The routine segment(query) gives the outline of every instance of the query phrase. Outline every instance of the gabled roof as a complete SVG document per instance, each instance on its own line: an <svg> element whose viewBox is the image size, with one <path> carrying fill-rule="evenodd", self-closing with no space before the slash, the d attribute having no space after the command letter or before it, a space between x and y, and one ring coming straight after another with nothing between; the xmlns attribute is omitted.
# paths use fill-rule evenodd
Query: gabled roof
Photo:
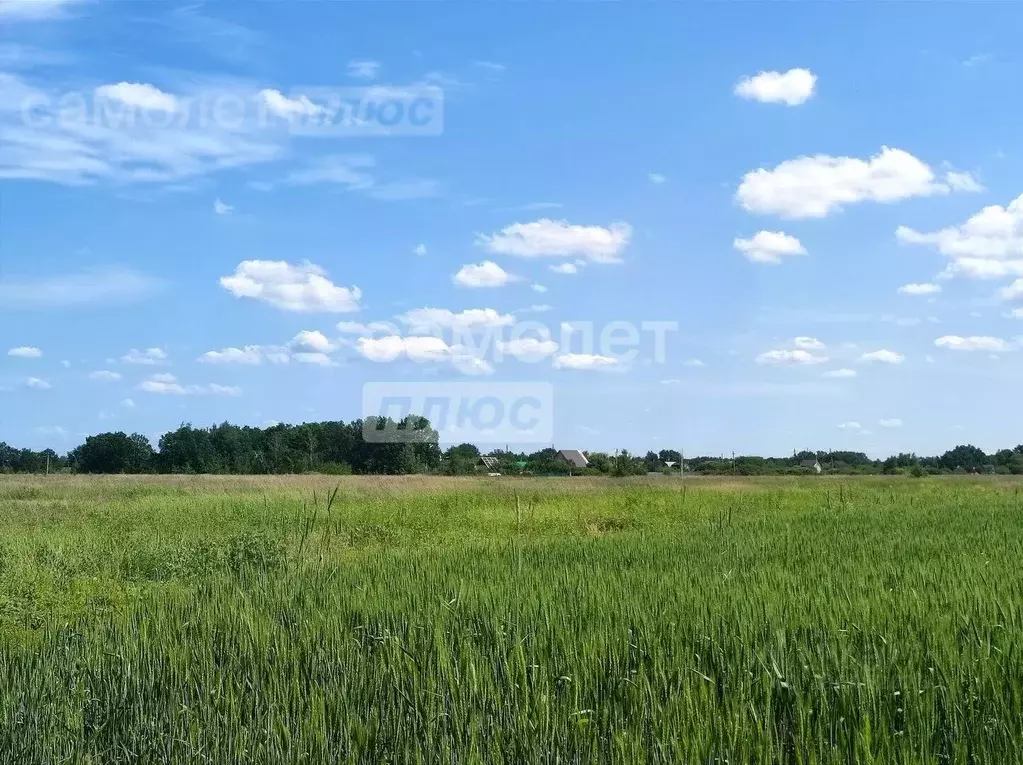
<svg viewBox="0 0 1023 765"><path fill-rule="evenodd" d="M479 459L486 468L490 470L495 470L499 467L499 463L497 458L492 456L485 455L481 455Z"/></svg>
<svg viewBox="0 0 1023 765"><path fill-rule="evenodd" d="M588 466L588 460L584 454L578 450L559 450L558 455L575 467L584 468Z"/></svg>
<svg viewBox="0 0 1023 765"><path fill-rule="evenodd" d="M818 464L818 460L803 460L799 463L801 467L813 467Z"/></svg>

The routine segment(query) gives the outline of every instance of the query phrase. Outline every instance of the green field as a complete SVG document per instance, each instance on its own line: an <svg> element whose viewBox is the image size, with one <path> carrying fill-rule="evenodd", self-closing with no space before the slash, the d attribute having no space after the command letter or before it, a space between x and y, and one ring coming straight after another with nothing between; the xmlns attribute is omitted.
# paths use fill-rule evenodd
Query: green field
<svg viewBox="0 0 1023 765"><path fill-rule="evenodd" d="M692 480L683 493L677 481L343 478L331 504L329 478L0 478L0 763L302 762L379 763L1007 763L1023 761L1023 504L1018 483L1000 479L862 479Z"/></svg>

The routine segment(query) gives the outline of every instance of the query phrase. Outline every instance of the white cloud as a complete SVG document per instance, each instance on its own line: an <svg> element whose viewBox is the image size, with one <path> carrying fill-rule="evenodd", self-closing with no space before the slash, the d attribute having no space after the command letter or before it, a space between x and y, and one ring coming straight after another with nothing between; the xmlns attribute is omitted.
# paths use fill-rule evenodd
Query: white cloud
<svg viewBox="0 0 1023 765"><path fill-rule="evenodd" d="M797 238L782 232L765 231L758 232L752 239L736 238L733 242L733 247L744 254L752 262L771 264L780 264L783 257L805 255L807 251Z"/></svg>
<svg viewBox="0 0 1023 765"><path fill-rule="evenodd" d="M126 398L121 401L121 406L125 408L135 408L136 405L132 398Z"/></svg>
<svg viewBox="0 0 1023 765"><path fill-rule="evenodd" d="M549 290L546 286L539 284L535 283L530 286L532 290L538 293L545 293Z"/></svg>
<svg viewBox="0 0 1023 765"><path fill-rule="evenodd" d="M366 359L380 363L391 362L404 357L416 362L450 363L457 369L466 374L492 374L493 368L486 361L468 353L460 346L449 346L443 339L430 336L414 336L404 337L395 335L379 338L359 338L356 345L356 351Z"/></svg>
<svg viewBox="0 0 1023 765"><path fill-rule="evenodd" d="M529 337L499 342L498 347L500 352L523 361L537 361L558 352L559 344L549 339L542 339Z"/></svg>
<svg viewBox="0 0 1023 765"><path fill-rule="evenodd" d="M504 286L520 279L507 272L497 264L492 261L485 261L479 264L466 264L452 277L452 281L459 286L470 288L491 288Z"/></svg>
<svg viewBox="0 0 1023 765"><path fill-rule="evenodd" d="M425 244L419 243L421 244L417 244L413 251L415 255L420 256L425 256L428 252L427 248Z"/></svg>
<svg viewBox="0 0 1023 765"><path fill-rule="evenodd" d="M804 349L791 350L787 349L779 349L765 352L758 355L755 360L757 364L768 365L813 365L823 363L827 361L826 357L815 355Z"/></svg>
<svg viewBox="0 0 1023 765"><path fill-rule="evenodd" d="M860 361L865 362L872 362L888 364L900 364L904 362L905 358L903 354L885 349L865 353L860 356Z"/></svg>
<svg viewBox="0 0 1023 765"><path fill-rule="evenodd" d="M1002 289L999 294L1002 300L1014 300L1023 296L1023 278L1015 280L1011 285Z"/></svg>
<svg viewBox="0 0 1023 765"><path fill-rule="evenodd" d="M970 279L984 280L1002 278L1013 275L1023 275L1023 260L1001 260L989 258L963 257L956 258L948 265L939 278L948 278L959 276Z"/></svg>
<svg viewBox="0 0 1023 765"><path fill-rule="evenodd" d="M115 101L125 105L147 111L157 111L173 113L177 110L177 99L172 95L164 92L150 84L121 82L117 84L107 85L96 88L95 95L100 99L108 101Z"/></svg>
<svg viewBox="0 0 1023 765"><path fill-rule="evenodd" d="M156 365L166 363L168 359L168 354L161 348L155 347L140 351L134 348L121 357L120 361L127 364L146 365Z"/></svg>
<svg viewBox="0 0 1023 765"><path fill-rule="evenodd" d="M197 359L200 363L257 365L263 363L264 357L263 347L256 345L250 345L243 348L228 347L218 351L209 351L203 354Z"/></svg>
<svg viewBox="0 0 1023 765"><path fill-rule="evenodd" d="M690 359L686 359L683 363L684 366L692 368L701 368L706 367L706 363L700 359L696 358L692 358Z"/></svg>
<svg viewBox="0 0 1023 765"><path fill-rule="evenodd" d="M972 193L978 193L986 190L972 174L968 172L960 172L950 171L946 173L946 181L951 190Z"/></svg>
<svg viewBox="0 0 1023 765"><path fill-rule="evenodd" d="M616 358L595 354L580 354L568 353L556 357L553 362L554 368L564 370L593 371L608 371L623 368L623 363Z"/></svg>
<svg viewBox="0 0 1023 765"><path fill-rule="evenodd" d="M920 232L905 226L900 226L896 231L896 237L903 243L932 245L941 253L954 258L972 258L1000 260L1023 255L1023 195L1019 195L1005 207L997 205L986 206L958 226L949 227L928 233Z"/></svg>
<svg viewBox="0 0 1023 765"><path fill-rule="evenodd" d="M561 264L549 266L550 271L557 274L568 275L573 275L578 273L578 267L575 263L567 262Z"/></svg>
<svg viewBox="0 0 1023 765"><path fill-rule="evenodd" d="M854 370L846 368L840 368L842 369L831 370L824 373L824 377L836 379L847 379L857 377L857 372Z"/></svg>
<svg viewBox="0 0 1023 765"><path fill-rule="evenodd" d="M350 312L359 310L361 292L358 287L347 288L333 283L322 268L310 263L297 265L282 261L246 260L238 265L234 274L220 279L221 286L239 298L250 298L263 301L282 310L296 312Z"/></svg>
<svg viewBox="0 0 1023 765"><path fill-rule="evenodd" d="M553 307L547 304L534 304L530 306L529 310L536 313L540 313L547 312L553 310Z"/></svg>
<svg viewBox="0 0 1023 765"><path fill-rule="evenodd" d="M490 328L510 325L514 323L514 315L502 314L491 308L465 310L459 313L455 313L447 309L431 308L413 309L397 318L409 325L413 332L428 332L440 329L456 329L460 330Z"/></svg>
<svg viewBox="0 0 1023 765"><path fill-rule="evenodd" d="M320 352L298 352L293 354L292 358L298 363L325 366L336 366L336 364L326 353Z"/></svg>
<svg viewBox="0 0 1023 765"><path fill-rule="evenodd" d="M300 347L314 352L325 353L336 350L336 346L322 333L318 331L303 330L296 335L291 341L291 345Z"/></svg>
<svg viewBox="0 0 1023 765"><path fill-rule="evenodd" d="M661 174L657 173L648 173L648 178L651 183L658 184L663 184L667 180L665 176Z"/></svg>
<svg viewBox="0 0 1023 765"><path fill-rule="evenodd" d="M230 215L233 211L233 207L230 205L225 203L220 199L218 198L214 200L213 207L215 214L220 215Z"/></svg>
<svg viewBox="0 0 1023 765"><path fill-rule="evenodd" d="M660 381L660 384L670 386L678 385L681 384L681 380L676 378L672 378L670 379L665 379Z"/></svg>
<svg viewBox="0 0 1023 765"><path fill-rule="evenodd" d="M880 153L866 160L849 157L834 157L826 155L806 156L784 161L772 170L762 168L746 173L736 193L736 200L748 211L764 214L776 214L784 218L821 218L848 205L867 201L889 203L913 197L949 193L949 186L938 181L928 165L905 151L883 147Z"/></svg>
<svg viewBox="0 0 1023 765"><path fill-rule="evenodd" d="M11 357L26 358L31 358L33 359L42 357L42 351L38 348L30 346L21 346L19 347L11 348L7 355Z"/></svg>
<svg viewBox="0 0 1023 765"><path fill-rule="evenodd" d="M826 348L825 344L816 338L804 336L800 336L793 339L793 345L797 348L808 350L822 350Z"/></svg>
<svg viewBox="0 0 1023 765"><path fill-rule="evenodd" d="M170 94L143 83L120 83L99 86L94 99L69 100L50 81L39 87L12 75L0 74L0 89L7 97L0 99L0 178L45 181L68 185L88 185L106 181L118 184L169 184L221 171L276 160L286 151L288 136L255 124L230 127L199 114L201 107L229 94L244 104L252 93L209 89ZM89 108L88 101L97 100L101 108Z"/></svg>
<svg viewBox="0 0 1023 765"><path fill-rule="evenodd" d="M1009 317L1019 319L1023 319L1023 307L1017 308L1010 311Z"/></svg>
<svg viewBox="0 0 1023 765"><path fill-rule="evenodd" d="M838 426L839 429L855 431L859 431L863 429L860 423L855 421L850 421L841 423Z"/></svg>
<svg viewBox="0 0 1023 765"><path fill-rule="evenodd" d="M492 235L477 235L477 243L494 253L523 257L556 257L579 256L594 262L605 263L619 262L622 251L629 243L633 231L628 223L612 223L609 227L574 225L562 220L541 219L530 223L515 223Z"/></svg>
<svg viewBox="0 0 1023 765"><path fill-rule="evenodd" d="M878 425L883 428L893 429L900 428L903 426L902 420L898 418L892 418L884 419L885 418L878 420Z"/></svg>
<svg viewBox="0 0 1023 765"><path fill-rule="evenodd" d="M898 288L897 292L900 294L915 296L936 294L941 292L940 285L929 283L909 283Z"/></svg>
<svg viewBox="0 0 1023 765"><path fill-rule="evenodd" d="M271 89L260 90L259 96L268 111L276 116L289 120L300 118L313 118L330 116L330 110L323 106L313 103L306 95L299 95L295 98L290 98L284 95L280 91Z"/></svg>
<svg viewBox="0 0 1023 765"><path fill-rule="evenodd" d="M62 367L66 368L70 368L71 364L71 362L67 360L62 360L61 363Z"/></svg>
<svg viewBox="0 0 1023 765"><path fill-rule="evenodd" d="M804 68L795 68L782 73L775 71L764 71L753 77L744 77L736 85L734 89L735 94L745 99L758 101L764 103L783 103L789 106L796 106L805 103L813 94L817 78L812 72Z"/></svg>
<svg viewBox="0 0 1023 765"><path fill-rule="evenodd" d="M384 332L388 334L398 334L399 330L392 322L382 321L371 322L367 324L357 322L341 321L336 325L336 329L343 334L371 335L380 332Z"/></svg>
<svg viewBox="0 0 1023 765"><path fill-rule="evenodd" d="M122 376L119 373L107 370L99 370L89 373L88 378L91 380L109 382L120 380Z"/></svg>
<svg viewBox="0 0 1023 765"><path fill-rule="evenodd" d="M25 383L28 388L39 390L49 390L52 386L48 381L34 377L28 377Z"/></svg>
<svg viewBox="0 0 1023 765"><path fill-rule="evenodd" d="M236 396L241 394L240 388L212 383L205 385L183 385L178 382L174 375L166 374L158 374L152 376L138 386L139 390L150 393L161 395L213 395Z"/></svg>
<svg viewBox="0 0 1023 765"><path fill-rule="evenodd" d="M952 350L967 351L978 351L1001 352L1010 350L1012 346L1007 342L999 338L986 336L973 336L963 337L951 335L940 337L933 342L935 346Z"/></svg>
<svg viewBox="0 0 1023 765"><path fill-rule="evenodd" d="M158 281L129 270L116 268L46 277L23 277L6 273L0 281L0 308L27 309L73 308L94 305L108 306L134 302L154 293L160 285ZM0 175L3 167L2 149L0 145Z"/></svg>
<svg viewBox="0 0 1023 765"><path fill-rule="evenodd" d="M358 60L354 61L350 61L347 66L348 76L359 79L375 79L379 74L381 67L380 62L369 60Z"/></svg>

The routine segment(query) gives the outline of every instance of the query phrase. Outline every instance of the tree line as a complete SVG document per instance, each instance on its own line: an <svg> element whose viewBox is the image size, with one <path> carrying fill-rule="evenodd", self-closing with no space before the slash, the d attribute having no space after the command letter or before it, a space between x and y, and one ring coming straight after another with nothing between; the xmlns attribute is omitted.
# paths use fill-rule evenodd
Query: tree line
<svg viewBox="0 0 1023 765"><path fill-rule="evenodd" d="M154 447L145 435L111 432L88 436L82 444L63 455L53 450L18 449L0 441L0 473L73 473L140 474L144 473L253 474L323 473L328 474L430 474L463 475L491 469L481 467L479 448L467 443L440 450L437 433L425 418L411 417L400 423L384 419L305 423L297 425L279 424L263 428L224 423L203 429L186 424L163 435ZM936 474L953 472L1023 474L1023 445L989 454L974 445L960 445L938 456L928 457L905 453L874 461L863 453L846 451L798 452L789 457L731 456L696 456L685 458L685 471L699 474L744 475L799 474L817 470L807 465L819 464L823 472L875 474L892 473ZM571 467L552 447L533 452L491 451L496 471L504 474L625 476L652 473L678 473L682 455L676 450L649 451L640 457L622 449L614 453L586 452L590 464L585 468ZM402 438L377 440L374 433L389 429L398 431Z"/></svg>

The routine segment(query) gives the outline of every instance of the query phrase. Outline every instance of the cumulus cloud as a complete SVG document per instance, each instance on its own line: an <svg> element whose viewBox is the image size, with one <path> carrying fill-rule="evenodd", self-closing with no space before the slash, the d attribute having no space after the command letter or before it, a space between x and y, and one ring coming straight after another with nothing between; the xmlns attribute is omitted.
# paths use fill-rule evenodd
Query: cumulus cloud
<svg viewBox="0 0 1023 765"><path fill-rule="evenodd" d="M398 319L408 324L412 332L431 332L440 329L449 329L462 330L492 328L511 325L515 320L514 316L500 313L493 308L470 309L457 313L447 309L433 308L422 308L413 310L399 316Z"/></svg>
<svg viewBox="0 0 1023 765"><path fill-rule="evenodd" d="M323 333L316 331L303 330L294 337L291 342L291 346L302 348L313 352L326 353L336 350L337 346L330 341Z"/></svg>
<svg viewBox="0 0 1023 765"><path fill-rule="evenodd" d="M1015 300L1023 296L1023 278L1015 280L1012 284L1002 289L999 294L1002 300Z"/></svg>
<svg viewBox="0 0 1023 765"><path fill-rule="evenodd" d="M334 366L338 365L324 352L303 352L295 352L292 357L297 363L308 364L323 366Z"/></svg>
<svg viewBox="0 0 1023 765"><path fill-rule="evenodd" d="M469 288L491 288L504 286L517 280L519 278L509 273L492 261L485 261L478 264L465 264L451 279L456 285Z"/></svg>
<svg viewBox="0 0 1023 765"><path fill-rule="evenodd" d="M95 89L95 94L100 100L115 101L125 105L147 111L156 111L174 113L178 106L177 100L173 95L166 93L150 84L122 82L117 84L104 85Z"/></svg>
<svg viewBox="0 0 1023 765"><path fill-rule="evenodd" d="M370 335L378 333L399 334L399 330L395 324L385 321L378 321L367 323L345 321L341 321L336 325L336 329L343 334Z"/></svg>
<svg viewBox="0 0 1023 765"><path fill-rule="evenodd" d="M174 375L166 374L158 374L152 376L138 386L139 390L149 393L161 395L209 395L236 396L241 394L241 389L233 386L227 386L214 383L203 385L190 384L185 386L179 383Z"/></svg>
<svg viewBox="0 0 1023 765"><path fill-rule="evenodd" d="M242 348L228 347L218 351L209 351L203 354L197 359L200 363L258 365L264 361L264 352L262 347L257 345L250 345Z"/></svg>
<svg viewBox="0 0 1023 765"><path fill-rule="evenodd" d="M515 339L508 341L503 341L498 344L500 352L523 361L537 361L552 355L558 351L560 345L552 340L529 337Z"/></svg>
<svg viewBox="0 0 1023 765"><path fill-rule="evenodd" d="M742 180L735 196L743 208L751 212L778 215L784 218L822 218L851 204L866 202L890 203L913 197L949 193L950 185L939 181L930 166L904 150L883 147L880 153L868 159L822 155L805 156L785 161L770 170L762 168L747 173Z"/></svg>
<svg viewBox="0 0 1023 765"><path fill-rule="evenodd" d="M623 363L618 359L612 357L596 354L583 354L567 353L556 357L553 362L554 369L563 370L586 371L609 371L623 368Z"/></svg>
<svg viewBox="0 0 1023 765"><path fill-rule="evenodd" d="M821 341L815 338L806 336L800 336L793 339L793 345L797 348L808 350L822 350L826 348L825 344Z"/></svg>
<svg viewBox="0 0 1023 765"><path fill-rule="evenodd" d="M46 380L34 377L30 377L26 379L25 384L28 388L38 390L48 390L53 386Z"/></svg>
<svg viewBox="0 0 1023 765"><path fill-rule="evenodd" d="M492 374L493 367L485 361L469 353L461 346L448 344L443 339L431 336L407 336L393 335L379 338L360 337L356 344L356 351L366 359L380 363L386 363L404 358L421 363L449 363L464 374Z"/></svg>
<svg viewBox="0 0 1023 765"><path fill-rule="evenodd" d="M836 379L845 379L857 377L857 373L854 369L842 368L841 369L831 370L823 374L824 377Z"/></svg>
<svg viewBox="0 0 1023 765"><path fill-rule="evenodd" d="M664 183L667 179L663 174L657 173L649 173L648 178L650 182L656 184L660 184Z"/></svg>
<svg viewBox="0 0 1023 765"><path fill-rule="evenodd" d="M220 285L236 297L259 300L285 311L310 313L315 312L351 312L359 310L361 292L357 286L351 288L335 285L328 277L324 269L308 262L298 265L283 261L246 260L238 265L234 274L220 278Z"/></svg>
<svg viewBox="0 0 1023 765"><path fill-rule="evenodd" d="M573 275L578 273L578 267L575 263L567 262L565 263L549 266L549 270L554 273L565 275Z"/></svg>
<svg viewBox="0 0 1023 765"><path fill-rule="evenodd" d="M546 286L539 284L535 283L530 286L532 290L538 293L545 293L549 290Z"/></svg>
<svg viewBox="0 0 1023 765"><path fill-rule="evenodd" d="M21 346L19 347L11 348L7 355L11 357L24 358L29 358L33 359L42 357L43 353L39 348L28 346Z"/></svg>
<svg viewBox="0 0 1023 765"><path fill-rule="evenodd" d="M578 256L594 262L603 263L619 262L622 252L631 239L632 229L628 223L612 223L608 227L577 225L571 224L564 220L541 219L530 223L515 223L492 235L477 235L477 243L493 253L523 257L561 257Z"/></svg>
<svg viewBox="0 0 1023 765"><path fill-rule="evenodd" d="M758 355L755 360L757 364L778 366L791 365L813 365L827 362L827 357L816 355L804 349L778 349L764 352Z"/></svg>
<svg viewBox="0 0 1023 765"><path fill-rule="evenodd" d="M218 198L214 200L213 207L215 214L220 215L230 215L233 211L233 207Z"/></svg>
<svg viewBox="0 0 1023 765"><path fill-rule="evenodd" d="M934 342L935 346L952 350L969 351L1003 352L1011 349L1011 345L1003 339L987 336L969 336L965 337L951 335L938 338Z"/></svg>
<svg viewBox="0 0 1023 765"><path fill-rule="evenodd" d="M909 244L931 245L941 253L956 259L973 258L983 260L1003 260L1023 255L1023 194L1004 207L997 205L986 206L959 225L928 232L921 232L906 226L901 226L895 231L898 241Z"/></svg>
<svg viewBox="0 0 1023 765"><path fill-rule="evenodd" d="M420 243L413 249L413 253L418 256L425 256L428 252L427 248L425 244Z"/></svg>
<svg viewBox="0 0 1023 765"><path fill-rule="evenodd" d="M313 118L330 116L330 110L323 106L313 103L306 95L298 95L294 98L289 98L276 89L266 89L259 92L259 97L268 112L276 116L290 121L301 118Z"/></svg>
<svg viewBox="0 0 1023 765"><path fill-rule="evenodd" d="M121 374L119 373L107 370L98 370L89 373L88 378L95 381L110 382L121 380Z"/></svg>
<svg viewBox="0 0 1023 765"><path fill-rule="evenodd" d="M902 420L898 418L883 418L878 421L878 425L883 428L893 429L900 428L903 426Z"/></svg>
<svg viewBox="0 0 1023 765"><path fill-rule="evenodd" d="M900 294L913 296L930 295L936 294L941 292L940 285L932 283L909 283L898 288L897 292Z"/></svg>
<svg viewBox="0 0 1023 765"><path fill-rule="evenodd" d="M865 353L861 355L860 360L861 362L890 364L894 365L903 363L905 359L904 355L900 353L885 349Z"/></svg>
<svg viewBox="0 0 1023 765"><path fill-rule="evenodd" d="M747 100L754 100L764 103L782 103L792 107L805 103L813 94L817 78L810 70L803 68L794 68L783 73L775 71L764 71L752 77L743 77L736 85L734 89L735 94Z"/></svg>
<svg viewBox="0 0 1023 765"><path fill-rule="evenodd" d="M859 431L863 429L860 423L855 421L849 421L838 424L838 428L844 430Z"/></svg>
<svg viewBox="0 0 1023 765"><path fill-rule="evenodd" d="M132 349L120 358L121 363L140 365L159 365L168 362L168 354L163 349L156 347L152 347L141 351L137 349Z"/></svg>
<svg viewBox="0 0 1023 765"><path fill-rule="evenodd" d="M807 251L797 238L783 232L765 231L757 232L751 239L736 238L733 242L733 247L744 254L750 261L758 263L773 264L780 264L783 257L806 255Z"/></svg>

